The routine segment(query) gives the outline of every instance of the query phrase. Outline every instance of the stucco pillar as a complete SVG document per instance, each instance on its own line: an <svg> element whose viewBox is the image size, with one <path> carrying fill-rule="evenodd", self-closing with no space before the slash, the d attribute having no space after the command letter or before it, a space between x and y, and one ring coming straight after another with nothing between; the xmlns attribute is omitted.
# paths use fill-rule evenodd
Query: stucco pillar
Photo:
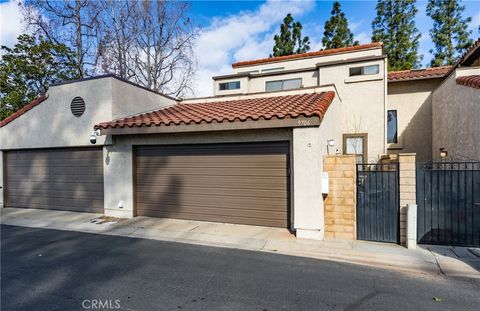
<svg viewBox="0 0 480 311"><path fill-rule="evenodd" d="M132 147L130 144L113 144L115 145L104 146L103 150L104 164L104 201L105 215L110 216L124 218L132 218L134 214L133 207L134 207L133 182L133 170Z"/></svg>
<svg viewBox="0 0 480 311"><path fill-rule="evenodd" d="M319 128L295 128L293 132L293 202L294 228L298 238L316 239L324 239L324 209L323 200L321 192L321 174L323 170L323 161L322 148L319 136Z"/></svg>
<svg viewBox="0 0 480 311"><path fill-rule="evenodd" d="M416 157L415 153L405 153L403 154L399 154L399 184L400 206L400 241L402 245L406 245L407 239L407 204L416 204Z"/></svg>

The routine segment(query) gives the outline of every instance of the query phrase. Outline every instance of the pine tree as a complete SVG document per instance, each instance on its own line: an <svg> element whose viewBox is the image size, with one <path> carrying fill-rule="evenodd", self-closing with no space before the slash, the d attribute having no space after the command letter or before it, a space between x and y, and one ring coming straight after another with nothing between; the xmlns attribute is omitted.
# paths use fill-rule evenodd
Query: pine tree
<svg viewBox="0 0 480 311"><path fill-rule="evenodd" d="M377 42L383 42L385 51L388 57L388 70L399 70L410 69L419 66L419 61L421 58L418 54L418 50L420 34L418 29L415 25L415 17L417 10L415 7L415 0L378 0L376 8L377 15L372 23L373 34L372 35L372 41Z"/></svg>
<svg viewBox="0 0 480 311"><path fill-rule="evenodd" d="M463 54L473 42L470 36L472 32L468 30L468 24L472 19L469 17L464 19L462 16L465 7L460 5L460 1L456 0L429 0L427 7L427 15L433 19L433 27L430 31L430 35L435 46L435 48L429 51L435 55L431 62L432 66L450 65L455 63L459 56Z"/></svg>
<svg viewBox="0 0 480 311"><path fill-rule="evenodd" d="M310 48L310 42L308 36L302 37L301 31L303 27L300 22L294 22L294 20L290 13L284 18L283 22L280 26L280 34L274 36L275 44L273 48L273 55L270 55L270 57L275 56L273 57L296 54L307 52Z"/></svg>
<svg viewBox="0 0 480 311"><path fill-rule="evenodd" d="M347 19L344 14L341 10L340 2L335 2L332 9L331 14L332 15L329 20L325 22L324 35L322 42L326 49L340 48L359 44L359 41L354 41L354 37L352 33L349 28Z"/></svg>

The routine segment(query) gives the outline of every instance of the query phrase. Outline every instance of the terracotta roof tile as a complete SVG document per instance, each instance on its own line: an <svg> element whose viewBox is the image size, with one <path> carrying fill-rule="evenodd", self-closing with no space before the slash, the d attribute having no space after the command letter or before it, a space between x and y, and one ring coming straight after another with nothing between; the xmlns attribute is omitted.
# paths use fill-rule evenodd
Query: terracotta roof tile
<svg viewBox="0 0 480 311"><path fill-rule="evenodd" d="M233 100L206 103L178 104L155 111L134 116L101 123L94 127L103 129L125 127L164 126L187 124L194 124L218 122L234 122L250 120L257 120L261 119L266 120L276 118L278 119L316 116L322 119L330 104L333 100L335 93L330 91L329 92L282 96Z"/></svg>
<svg viewBox="0 0 480 311"><path fill-rule="evenodd" d="M24 114L48 98L49 97L45 95L41 95L14 113L6 118L0 121L0 127L2 127Z"/></svg>
<svg viewBox="0 0 480 311"><path fill-rule="evenodd" d="M388 81L390 82L405 81L425 79L438 78L442 78L448 73L452 66L444 66L440 67L435 67L422 69L418 69L398 71L388 72Z"/></svg>
<svg viewBox="0 0 480 311"><path fill-rule="evenodd" d="M351 52L355 51L366 50L374 48L382 47L384 44L376 42L372 43L342 48L333 49L310 52L298 54L260 59L247 61L243 61L232 64L233 69L234 68L253 65L265 63L270 63L288 60L306 58L321 56L325 56L335 54Z"/></svg>
<svg viewBox="0 0 480 311"><path fill-rule="evenodd" d="M469 76L464 76L456 78L456 82L457 84L480 89L480 75L471 75Z"/></svg>

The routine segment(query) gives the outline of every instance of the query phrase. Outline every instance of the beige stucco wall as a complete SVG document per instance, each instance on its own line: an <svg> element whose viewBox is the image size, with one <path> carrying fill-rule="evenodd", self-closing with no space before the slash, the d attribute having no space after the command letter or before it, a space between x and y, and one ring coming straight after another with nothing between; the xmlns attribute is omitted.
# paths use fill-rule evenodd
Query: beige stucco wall
<svg viewBox="0 0 480 311"><path fill-rule="evenodd" d="M439 148L445 148L448 152L448 157L457 160L480 160L480 90L470 87L456 84L456 78L461 76L476 75L480 75L480 67L458 68L437 88L433 94L432 119L432 156L435 160L439 158Z"/></svg>
<svg viewBox="0 0 480 311"><path fill-rule="evenodd" d="M91 146L90 138L94 125L103 121L108 121L120 117L161 108L163 106L174 104L175 101L116 79L112 77L105 77L52 86L48 91L46 100L0 129L0 150L13 149ZM85 113L78 118L72 114L70 108L71 100L77 96L83 97L85 104ZM97 138L97 145L105 145L105 136Z"/></svg>
<svg viewBox="0 0 480 311"><path fill-rule="evenodd" d="M361 63L362 66L376 64L380 65L379 74L357 77L353 79L349 77L349 68L359 66L359 64L349 64L320 68L320 84L335 84L338 96L342 103L342 118L338 121L341 126L341 134L368 133L368 162L376 162L381 154L385 154L386 144L386 132L385 128L386 112L386 105L385 60L378 61Z"/></svg>
<svg viewBox="0 0 480 311"><path fill-rule="evenodd" d="M440 84L443 79L429 79L422 80L388 83L387 110L397 110L397 130L398 144L388 144L388 153L407 153L416 152L418 162L431 160L432 150L432 93Z"/></svg>

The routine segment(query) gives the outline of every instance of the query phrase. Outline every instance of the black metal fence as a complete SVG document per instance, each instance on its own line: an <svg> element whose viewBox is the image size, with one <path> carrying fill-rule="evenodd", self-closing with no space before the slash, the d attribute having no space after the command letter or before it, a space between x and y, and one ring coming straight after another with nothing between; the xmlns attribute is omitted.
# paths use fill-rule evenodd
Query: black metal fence
<svg viewBox="0 0 480 311"><path fill-rule="evenodd" d="M386 164L357 164L357 239L364 240L386 242L399 243L399 167L398 163L390 163Z"/></svg>
<svg viewBox="0 0 480 311"><path fill-rule="evenodd" d="M480 162L430 162L426 163L417 163L416 175L417 217L417 234L419 243L449 245L472 246L480 246Z"/></svg>

